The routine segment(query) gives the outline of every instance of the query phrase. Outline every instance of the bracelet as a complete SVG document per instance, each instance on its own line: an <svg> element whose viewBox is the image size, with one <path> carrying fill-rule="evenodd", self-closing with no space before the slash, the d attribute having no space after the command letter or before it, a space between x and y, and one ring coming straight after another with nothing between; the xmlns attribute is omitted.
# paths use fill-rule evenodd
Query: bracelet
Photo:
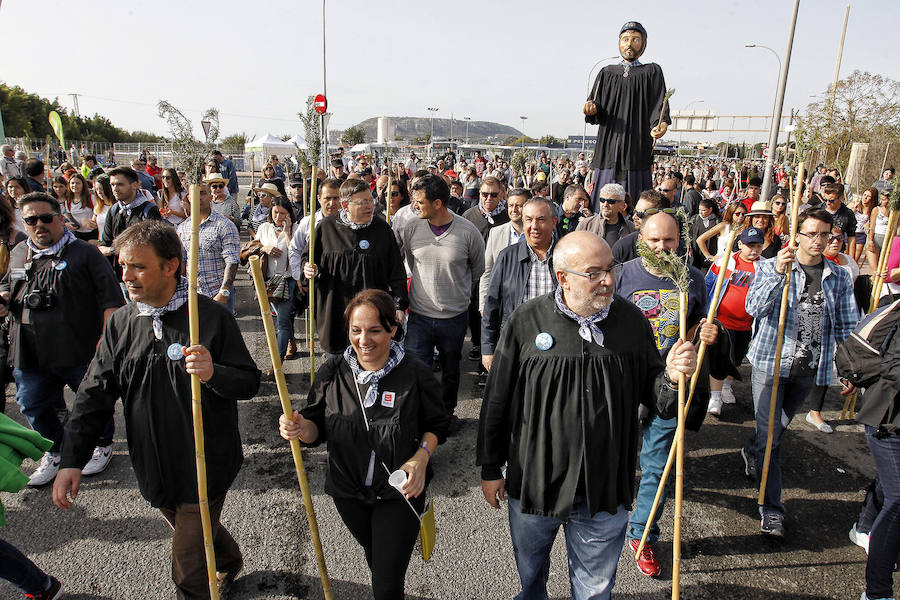
<svg viewBox="0 0 900 600"><path fill-rule="evenodd" d="M423 441L421 445L419 447L420 449L424 449L428 455L430 460L432 454L428 447L426 442Z"/></svg>

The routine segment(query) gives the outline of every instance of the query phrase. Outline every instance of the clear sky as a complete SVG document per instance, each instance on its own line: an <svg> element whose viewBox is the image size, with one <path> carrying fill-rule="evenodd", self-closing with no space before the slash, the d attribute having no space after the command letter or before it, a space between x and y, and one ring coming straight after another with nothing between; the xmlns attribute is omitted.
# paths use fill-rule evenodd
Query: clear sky
<svg viewBox="0 0 900 600"><path fill-rule="evenodd" d="M648 48L641 60L662 65L668 87L677 89L671 101L672 109L707 109L719 114L771 114L778 74L776 58L766 50L744 48L746 42L770 46L783 58L793 4L792 0L713 0L689 2L584 0L562 1L458 0L454 2L327 0L327 90L333 128L341 128L375 116L429 116L426 106L439 107L436 117L495 121L521 129L520 115L527 115L526 134L563 136L582 133L581 107L589 87L588 74L598 60L617 54L617 37L622 23L635 18L648 29ZM168 133L154 106L161 97L182 108L196 122L206 106L220 109L222 134L303 133L296 116L308 96L322 91L322 2L289 0L247 2L179 0L88 2L84 0L3 0L0 10L0 35L5 47L1 80L72 106L69 94L77 91L82 114L101 113L123 128ZM802 108L831 84L846 1L802 0L791 61L785 109ZM859 68L900 80L890 26L895 0L867 0L852 4L840 77Z"/></svg>

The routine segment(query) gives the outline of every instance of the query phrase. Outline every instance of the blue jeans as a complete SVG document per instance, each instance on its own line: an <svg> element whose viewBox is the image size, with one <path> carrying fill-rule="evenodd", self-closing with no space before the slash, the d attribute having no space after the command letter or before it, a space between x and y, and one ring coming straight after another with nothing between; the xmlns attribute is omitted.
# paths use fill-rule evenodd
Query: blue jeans
<svg viewBox="0 0 900 600"><path fill-rule="evenodd" d="M763 506L759 509L761 514L772 511L784 514L785 508L781 501L782 487L782 479L780 461L780 445L783 434L793 418L803 405L806 398L815 384L815 376L793 377L781 376L779 380L779 387L777 395L771 457ZM753 368L751 382L755 411L756 426L754 432L745 443L744 450L750 460L755 460L758 484L762 475L768 429L769 412L772 390L772 377L763 371Z"/></svg>
<svg viewBox="0 0 900 600"><path fill-rule="evenodd" d="M63 434L63 426L59 419L57 408L64 405L63 389L68 385L73 391L77 390L87 370L87 365L74 367L55 369L14 369L13 374L17 388L16 399L30 426L42 436L52 441L51 453L58 453ZM98 446L106 446L111 444L114 433L114 421L111 415L97 443Z"/></svg>
<svg viewBox="0 0 900 600"><path fill-rule="evenodd" d="M44 590L49 583L49 577L29 559L16 548L0 538L0 578L7 580L24 592L36 595Z"/></svg>
<svg viewBox="0 0 900 600"><path fill-rule="evenodd" d="M551 517L522 514L519 499L509 498L508 503L511 538L522 589L515 600L544 600L548 598L546 588L550 565L550 553L559 528L562 524L565 533L572 598L576 600L600 600L610 598L615 583L617 566L623 545L628 513L624 506L619 506L615 515L601 511L592 517L589 513L585 497L576 495L568 520L564 521Z"/></svg>
<svg viewBox="0 0 900 600"><path fill-rule="evenodd" d="M293 336L293 319L294 315L293 302L293 298L296 287L296 280L289 278L286 280L288 284L288 297L283 300L276 300L272 302L276 313L276 324L277 343L280 357L283 359L286 353L289 341Z"/></svg>
<svg viewBox="0 0 900 600"><path fill-rule="evenodd" d="M874 523L870 534L868 558L866 565L866 596L871 599L893 598L893 568L900 552L900 436L892 435L880 438L875 436L877 429L866 425L867 441L874 459L880 483L884 492L884 503Z"/></svg>
<svg viewBox="0 0 900 600"><path fill-rule="evenodd" d="M641 539L643 535L674 437L677 426L677 418L663 419L655 414L644 428L640 458L641 478L635 504L629 522L627 537L631 539ZM653 544L658 540L660 533L658 522L663 510L668 490L666 486L663 491L658 508L647 539L648 543Z"/></svg>
<svg viewBox="0 0 900 600"><path fill-rule="evenodd" d="M457 403L460 378L460 364L462 348L468 321L468 310L454 317L446 319L438 319L423 316L410 311L407 323L405 350L424 364L431 365L433 360L433 348L437 347L440 352L442 393L443 402L448 414L452 415Z"/></svg>

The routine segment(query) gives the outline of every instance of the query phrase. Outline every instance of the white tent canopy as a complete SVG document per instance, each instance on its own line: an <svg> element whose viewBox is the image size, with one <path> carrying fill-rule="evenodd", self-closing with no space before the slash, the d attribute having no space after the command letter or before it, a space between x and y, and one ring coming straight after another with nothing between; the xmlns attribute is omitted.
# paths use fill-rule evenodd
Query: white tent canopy
<svg viewBox="0 0 900 600"><path fill-rule="evenodd" d="M295 147L293 143L289 141L282 141L280 138L268 133L246 144L244 148L245 153L261 154L266 156L271 154L290 153L294 151Z"/></svg>
<svg viewBox="0 0 900 600"><path fill-rule="evenodd" d="M308 149L307 140L298 134L289 139L287 143L294 145L295 144L299 149L304 150Z"/></svg>

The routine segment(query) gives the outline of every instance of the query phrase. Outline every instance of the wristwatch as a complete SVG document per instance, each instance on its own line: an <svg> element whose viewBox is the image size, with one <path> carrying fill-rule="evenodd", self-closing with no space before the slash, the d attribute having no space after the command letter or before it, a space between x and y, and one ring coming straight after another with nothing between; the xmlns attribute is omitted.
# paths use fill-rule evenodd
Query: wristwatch
<svg viewBox="0 0 900 600"><path fill-rule="evenodd" d="M227 298L230 297L231 293L229 289L221 288L218 293Z"/></svg>

